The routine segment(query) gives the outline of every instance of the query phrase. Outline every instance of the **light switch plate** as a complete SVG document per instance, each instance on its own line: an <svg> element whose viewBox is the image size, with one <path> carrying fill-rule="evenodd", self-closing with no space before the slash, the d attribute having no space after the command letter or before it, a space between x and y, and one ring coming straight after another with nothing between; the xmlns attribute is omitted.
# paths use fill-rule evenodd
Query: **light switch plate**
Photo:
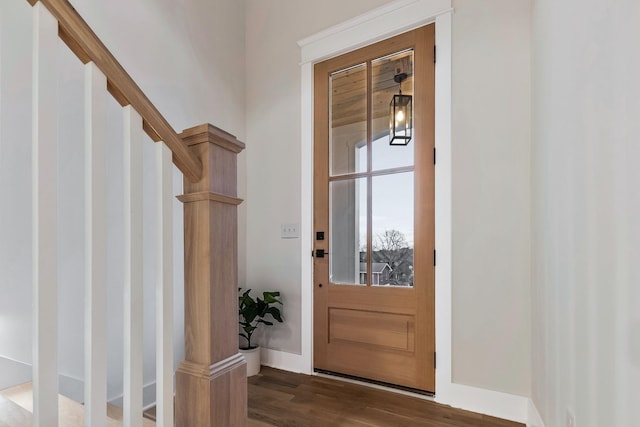
<svg viewBox="0 0 640 427"><path fill-rule="evenodd" d="M568 408L567 407L566 420L566 427L576 427L575 418L572 411Z"/></svg>
<svg viewBox="0 0 640 427"><path fill-rule="evenodd" d="M299 225L297 224L282 224L281 227L281 238L284 239L292 239L299 238Z"/></svg>

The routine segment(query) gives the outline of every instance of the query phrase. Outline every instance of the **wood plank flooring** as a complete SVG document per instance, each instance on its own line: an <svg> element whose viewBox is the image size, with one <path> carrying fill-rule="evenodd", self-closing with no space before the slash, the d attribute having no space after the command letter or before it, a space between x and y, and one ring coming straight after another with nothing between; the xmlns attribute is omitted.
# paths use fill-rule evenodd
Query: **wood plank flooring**
<svg viewBox="0 0 640 427"><path fill-rule="evenodd" d="M412 426L449 427L517 427L524 425L480 414L459 410L430 401L322 377L295 374L262 366L261 374L248 378L248 397L249 427L279 426L283 427L330 426L360 427L365 426L403 427Z"/></svg>

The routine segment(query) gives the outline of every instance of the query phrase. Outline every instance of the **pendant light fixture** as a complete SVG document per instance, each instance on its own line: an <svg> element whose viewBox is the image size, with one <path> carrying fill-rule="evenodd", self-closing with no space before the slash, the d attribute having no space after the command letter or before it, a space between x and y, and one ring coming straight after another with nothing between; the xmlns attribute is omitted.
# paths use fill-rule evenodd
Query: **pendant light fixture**
<svg viewBox="0 0 640 427"><path fill-rule="evenodd" d="M394 81L399 84L399 94L394 94L390 104L389 121L389 129L390 139L389 144L394 145L407 146L412 137L412 95L402 95L401 86L402 82L408 77L406 73L400 73L398 68L397 73L394 77Z"/></svg>

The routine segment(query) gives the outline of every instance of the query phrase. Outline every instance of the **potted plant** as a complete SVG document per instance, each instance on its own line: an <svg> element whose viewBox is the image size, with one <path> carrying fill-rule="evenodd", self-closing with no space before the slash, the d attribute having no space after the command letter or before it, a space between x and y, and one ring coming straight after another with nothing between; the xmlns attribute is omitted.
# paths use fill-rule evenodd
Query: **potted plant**
<svg viewBox="0 0 640 427"><path fill-rule="evenodd" d="M280 310L275 304L281 304L279 292L263 292L263 298L258 297L254 300L250 295L251 289L246 290L243 294L239 288L239 321L242 331L238 334L246 340L246 345L240 345L240 351L244 356L247 362L247 375L250 376L258 374L260 370L260 346L251 343L253 334L261 323L271 327L274 323L265 319L268 316L281 323L283 322Z"/></svg>

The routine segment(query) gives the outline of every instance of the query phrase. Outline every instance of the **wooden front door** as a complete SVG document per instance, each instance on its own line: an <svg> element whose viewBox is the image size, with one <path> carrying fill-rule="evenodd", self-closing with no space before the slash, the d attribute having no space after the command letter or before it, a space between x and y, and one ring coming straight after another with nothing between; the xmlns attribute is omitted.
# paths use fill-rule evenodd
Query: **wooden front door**
<svg viewBox="0 0 640 427"><path fill-rule="evenodd" d="M434 25L429 25L315 65L314 201L315 253L314 270L314 368L430 392L435 392L434 261ZM390 145L391 99L400 92L412 96L412 108L405 113L413 118L409 145ZM394 118L400 125L409 118L398 112Z"/></svg>

